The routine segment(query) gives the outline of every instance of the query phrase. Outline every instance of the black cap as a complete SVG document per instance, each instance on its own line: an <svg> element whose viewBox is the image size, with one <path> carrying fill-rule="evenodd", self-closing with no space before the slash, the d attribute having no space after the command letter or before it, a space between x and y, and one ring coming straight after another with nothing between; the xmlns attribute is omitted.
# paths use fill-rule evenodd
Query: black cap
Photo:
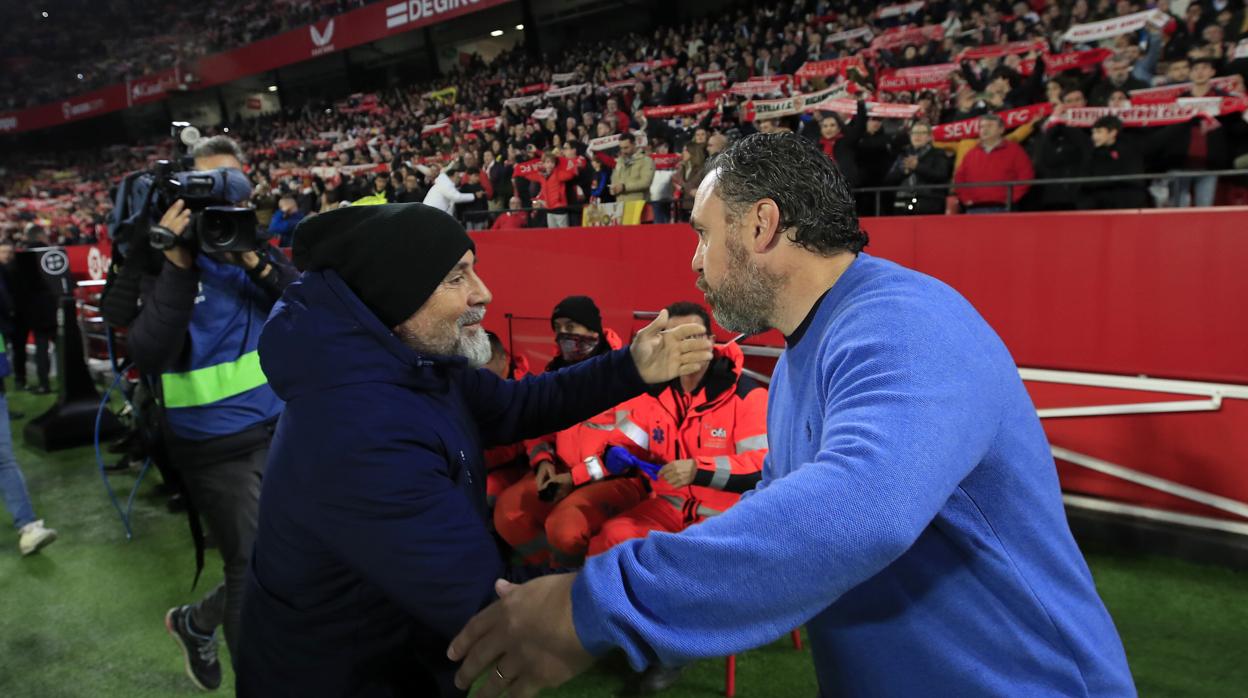
<svg viewBox="0 0 1248 698"><path fill-rule="evenodd" d="M388 328L399 325L420 309L466 252L475 250L475 245L462 226L445 212L420 203L351 206L336 209L304 219L296 228L293 238L293 262L303 271L334 270Z"/></svg>
<svg viewBox="0 0 1248 698"><path fill-rule="evenodd" d="M601 314L598 308L592 299L586 296L570 296L561 301L555 308L551 315L552 329L555 319L564 318L579 323L591 331L599 334L603 333Z"/></svg>

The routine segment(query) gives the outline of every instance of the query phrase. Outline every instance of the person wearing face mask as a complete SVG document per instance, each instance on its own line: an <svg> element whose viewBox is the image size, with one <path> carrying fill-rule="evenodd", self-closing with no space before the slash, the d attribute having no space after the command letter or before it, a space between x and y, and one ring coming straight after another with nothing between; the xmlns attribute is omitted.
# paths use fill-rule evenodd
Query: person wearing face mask
<svg viewBox="0 0 1248 698"><path fill-rule="evenodd" d="M497 532L527 565L577 566L584 560L591 539L612 515L636 505L648 496L648 489L637 474L604 479L575 488L573 469L584 463L586 458L601 457L609 444L641 444L647 437L629 420L626 407L621 404L575 426L526 443L532 473L500 495L493 517ZM558 352L545 369L549 371L562 369L618 348L622 342L615 332L602 326L601 313L592 299L584 296L571 296L558 303L550 319Z"/></svg>

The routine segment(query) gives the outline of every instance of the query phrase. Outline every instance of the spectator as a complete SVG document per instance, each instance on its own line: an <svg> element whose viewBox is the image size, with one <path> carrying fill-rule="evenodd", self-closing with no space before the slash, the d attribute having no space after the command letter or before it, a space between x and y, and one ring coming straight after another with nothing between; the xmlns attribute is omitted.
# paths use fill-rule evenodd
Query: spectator
<svg viewBox="0 0 1248 698"><path fill-rule="evenodd" d="M612 203L615 199L610 188L612 175L612 171L599 157L595 157L590 160L592 175L590 194L592 200L601 203Z"/></svg>
<svg viewBox="0 0 1248 698"><path fill-rule="evenodd" d="M955 173L954 184L971 184L979 182L996 182L1018 180L1031 180L1035 177L1032 164L1026 153L1018 144L1004 138L1004 124L1001 118L994 114L987 114L980 117L978 122L980 133L977 145L969 151ZM958 197L967 213L992 213L1004 211L1018 202L1028 191L1029 185L1023 184L1008 188L1004 186L980 187L962 187L957 189Z"/></svg>
<svg viewBox="0 0 1248 698"><path fill-rule="evenodd" d="M620 137L619 154L611 179L610 192L621 202L646 201L654 175L654 165L651 159L637 150L635 137L630 133L625 133Z"/></svg>
<svg viewBox="0 0 1248 698"><path fill-rule="evenodd" d="M885 176L885 185L893 186L913 187L901 191L895 199L894 206L896 213L906 215L930 215L944 213L947 189L920 188L919 185L947 184L952 174L953 164L950 155L932 146L932 130L930 124L919 122L910 129L909 145L902 150Z"/></svg>
<svg viewBox="0 0 1248 698"><path fill-rule="evenodd" d="M285 194L278 200L278 211L273 214L268 230L270 236L278 238L280 247L289 248L292 244L294 231L299 222L305 217L305 213L298 208L295 198L289 194Z"/></svg>
<svg viewBox="0 0 1248 698"><path fill-rule="evenodd" d="M473 195L473 200L457 205L457 216L464 224L466 229L472 231L480 230L488 227L488 203L485 197L486 193L481 181L481 170L473 169L466 174L466 181L460 188L461 193Z"/></svg>
<svg viewBox="0 0 1248 698"><path fill-rule="evenodd" d="M1104 62L1104 77L1093 87L1089 96L1089 102L1094 106L1107 106L1112 91L1141 89L1149 87L1150 83L1140 79L1132 73L1131 63L1121 56L1113 56Z"/></svg>
<svg viewBox="0 0 1248 698"><path fill-rule="evenodd" d="M649 194L649 199L652 203L654 222L658 224L670 223L674 190L673 179L675 172L675 168L666 168L662 169L655 167ZM669 147L667 141L661 140L655 142L655 155L664 156L669 155Z"/></svg>
<svg viewBox="0 0 1248 698"><path fill-rule="evenodd" d="M432 185L426 195L423 203L453 215L455 205L469 202L479 197L484 197L484 190L475 194L463 193L456 189L453 182L440 164L434 163L428 167L428 175L432 180Z"/></svg>
<svg viewBox="0 0 1248 698"><path fill-rule="evenodd" d="M494 230L519 229L529 227L529 222L530 214L526 211L521 210L521 200L517 197L513 196L509 201L508 206L509 210L499 215L490 228Z"/></svg>
<svg viewBox="0 0 1248 698"><path fill-rule="evenodd" d="M822 151L833 160L852 188L859 186L859 170L857 160L857 147L866 130L867 115L865 102L859 99L856 114L848 124L843 124L840 114L829 114L818 120L818 138L813 131L815 121L810 121L803 128L803 135L816 142Z"/></svg>
<svg viewBox="0 0 1248 698"><path fill-rule="evenodd" d="M422 203L429 190L420 185L419 180L415 173L409 172L404 176L403 183L403 188L401 192L396 195L396 203Z"/></svg>
<svg viewBox="0 0 1248 698"><path fill-rule="evenodd" d="M543 156L538 172L524 177L539 184L540 190L534 200L534 208L545 210L546 226L553 228L569 227L569 220L566 184L574 178L574 172L569 167L569 163L561 160L557 154L550 152Z"/></svg>
<svg viewBox="0 0 1248 698"><path fill-rule="evenodd" d="M1141 149L1130 147L1120 142L1123 127L1121 120L1114 116L1103 116L1095 122L1091 131L1091 142L1093 146L1087 154L1083 167L1083 176L1102 177L1108 181L1084 184L1079 199L1079 209L1130 209L1147 207L1148 197L1145 183L1141 180L1119 180L1121 176L1143 174L1145 170Z"/></svg>
<svg viewBox="0 0 1248 698"><path fill-rule="evenodd" d="M255 185L254 194L251 200L256 213L258 224L267 230L277 209L277 198L273 193L268 182L262 179Z"/></svg>
<svg viewBox="0 0 1248 698"><path fill-rule="evenodd" d="M708 138L706 148L708 159L712 158L722 152L727 148L729 143L727 137L721 133L717 133L712 135Z"/></svg>
<svg viewBox="0 0 1248 698"><path fill-rule="evenodd" d="M696 143L688 143L681 150L681 162L673 177L673 183L679 192L679 220L683 221L688 219L698 187L705 175L706 153L705 147L699 148Z"/></svg>

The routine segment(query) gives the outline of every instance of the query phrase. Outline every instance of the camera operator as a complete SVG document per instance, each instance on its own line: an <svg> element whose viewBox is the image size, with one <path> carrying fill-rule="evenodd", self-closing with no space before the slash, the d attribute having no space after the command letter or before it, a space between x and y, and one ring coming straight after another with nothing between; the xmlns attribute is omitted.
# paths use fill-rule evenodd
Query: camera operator
<svg viewBox="0 0 1248 698"><path fill-rule="evenodd" d="M224 623L230 648L236 647L243 586L255 532L261 480L274 425L283 408L260 369L256 344L269 310L298 273L282 254L267 244L254 251L207 253L183 236L193 215L180 198L165 212L158 225L178 237L180 243L164 250L158 274L145 274L141 282L141 310L129 328L128 347L136 365L146 377L159 376L166 445L191 500L215 538L223 560L225 581L195 604L172 608L166 615L166 628L184 650L188 674L198 686L209 691L218 687L222 676L216 654L216 628ZM192 152L196 170L242 169L242 153L234 141L220 135L197 143ZM228 197L244 201L251 192L229 192Z"/></svg>

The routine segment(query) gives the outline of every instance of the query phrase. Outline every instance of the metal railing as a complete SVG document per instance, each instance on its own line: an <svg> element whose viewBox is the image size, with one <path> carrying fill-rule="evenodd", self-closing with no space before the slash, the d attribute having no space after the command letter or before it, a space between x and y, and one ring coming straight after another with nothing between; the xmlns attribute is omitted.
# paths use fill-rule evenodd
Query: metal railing
<svg viewBox="0 0 1248 698"><path fill-rule="evenodd" d="M1165 181L1206 177L1248 177L1248 169L1224 169L1218 170L1175 171L1108 177L1071 177L992 181L988 182L924 184L856 188L851 191L856 196L865 194L874 196L874 216L882 216L884 195L921 192L936 192L943 196L965 189L1004 187L1007 195L1000 204L1007 212L1012 212L1017 206L1013 196L1015 188L1025 186L1033 188L1095 184ZM460 214L464 224L479 223L488 229L499 216L509 213L529 213L531 219L551 210L542 208L522 208L518 209L496 209L485 211L467 211ZM681 200L646 201L652 211L666 211L670 223L687 221L690 209L683 206ZM574 219L591 203L579 202L560 210L569 215L568 227L579 227L579 220Z"/></svg>
<svg viewBox="0 0 1248 698"><path fill-rule="evenodd" d="M951 193L963 189L1005 187L1007 196L1001 204L1008 213L1014 209L1014 188L1022 186L1033 187L1146 182L1209 177L1248 176L1248 169L1228 169L1223 170L1171 171L1163 173L1149 173L1108 177L1070 177L964 183L903 185L883 187L865 187L853 189L853 194L874 194L875 216L881 215L882 196L887 193L903 193L929 191Z"/></svg>

